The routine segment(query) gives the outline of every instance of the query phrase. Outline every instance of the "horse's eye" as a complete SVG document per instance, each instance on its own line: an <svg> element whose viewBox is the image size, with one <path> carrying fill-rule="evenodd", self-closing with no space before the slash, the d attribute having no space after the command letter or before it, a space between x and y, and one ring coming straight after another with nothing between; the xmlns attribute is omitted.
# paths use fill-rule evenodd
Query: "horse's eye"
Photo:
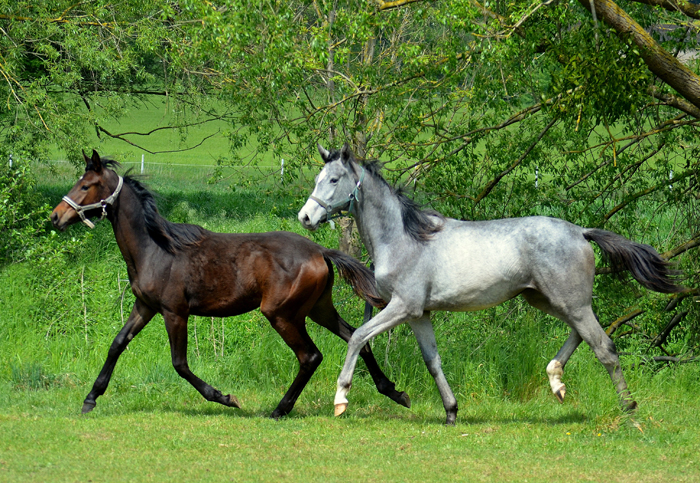
<svg viewBox="0 0 700 483"><path fill-rule="evenodd" d="M86 191L89 189L89 186L85 185L81 187L81 190Z"/></svg>
<svg viewBox="0 0 700 483"><path fill-rule="evenodd" d="M331 178L330 181L331 184L336 184L338 182L338 178Z"/></svg>

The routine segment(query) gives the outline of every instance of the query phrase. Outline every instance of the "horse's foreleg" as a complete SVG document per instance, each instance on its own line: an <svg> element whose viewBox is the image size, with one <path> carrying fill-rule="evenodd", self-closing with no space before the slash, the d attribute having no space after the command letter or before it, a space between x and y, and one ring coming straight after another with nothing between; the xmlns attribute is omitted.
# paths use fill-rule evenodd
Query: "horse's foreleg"
<svg viewBox="0 0 700 483"><path fill-rule="evenodd" d="M270 416L275 419L287 415L293 408L297 399L322 361L323 357L321 353L312 341L305 328L305 317L293 322L281 317L267 316L273 327L295 354L299 363L299 371L291 385L276 408Z"/></svg>
<svg viewBox="0 0 700 483"><path fill-rule="evenodd" d="M130 315L125 324L113 341L108 352L107 358L90 392L87 396L82 407L82 414L90 412L96 405L96 398L104 394L107 388L117 361L122 353L126 348L128 344L143 328L153 317L156 312L150 309L137 298Z"/></svg>
<svg viewBox="0 0 700 483"><path fill-rule="evenodd" d="M349 341L346 359L337 383L337 390L334 401L335 407L335 415L338 416L345 412L348 404L347 395L350 389L357 360L361 350L370 339L406 321L410 316L406 309L396 296L383 311L355 331Z"/></svg>
<svg viewBox="0 0 700 483"><path fill-rule="evenodd" d="M187 324L187 315L183 316L169 312L164 312L163 315L170 343L172 363L178 374L192 385L206 400L219 403L228 407L240 408L240 404L237 398L233 395L224 395L218 390L196 376L189 368L187 358L187 345L188 341Z"/></svg>
<svg viewBox="0 0 700 483"><path fill-rule="evenodd" d="M458 409L457 401L445 377L441 367L441 359L438 352L433 327L430 321L430 316L428 311L423 316L410 322L411 327L417 340L427 367L430 373L433 377L438 388L446 411L446 425L454 425Z"/></svg>
<svg viewBox="0 0 700 483"><path fill-rule="evenodd" d="M362 348L359 355L363 359L379 393L388 397L397 403L405 407L410 408L410 398L405 392L396 390L395 385L383 372L379 366L373 354L369 344L365 344ZM312 310L309 317L320 325L326 328L348 343L356 329L342 319L333 306L331 301L326 301L322 298Z"/></svg>
<svg viewBox="0 0 700 483"><path fill-rule="evenodd" d="M581 335L573 328L572 331L565 343L556 355L547 366L546 370L552 391L561 404L563 403L566 391L566 387L561 378L563 375L563 370L570 357L582 341Z"/></svg>

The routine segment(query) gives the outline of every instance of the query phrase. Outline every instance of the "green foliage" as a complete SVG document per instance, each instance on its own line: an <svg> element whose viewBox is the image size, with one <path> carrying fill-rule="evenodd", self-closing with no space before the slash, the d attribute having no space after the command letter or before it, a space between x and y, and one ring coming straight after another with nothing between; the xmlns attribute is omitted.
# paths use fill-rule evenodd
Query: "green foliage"
<svg viewBox="0 0 700 483"><path fill-rule="evenodd" d="M0 165L0 231L3 235L0 239L0 259L4 263L31 258L40 247L40 235L44 234L50 208L36 192L36 183L27 164L15 161L12 167L4 162Z"/></svg>

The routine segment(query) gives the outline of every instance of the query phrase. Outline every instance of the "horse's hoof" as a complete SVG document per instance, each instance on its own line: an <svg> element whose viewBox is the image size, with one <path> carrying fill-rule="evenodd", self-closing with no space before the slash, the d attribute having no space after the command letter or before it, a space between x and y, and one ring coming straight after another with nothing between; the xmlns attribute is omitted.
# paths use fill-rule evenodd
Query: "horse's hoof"
<svg viewBox="0 0 700 483"><path fill-rule="evenodd" d="M238 398L234 395L229 394L225 397L229 400L224 404L229 407L240 408L241 406L239 401Z"/></svg>
<svg viewBox="0 0 700 483"><path fill-rule="evenodd" d="M401 405L407 408L411 408L411 402L409 397L407 393L405 392L401 392L399 398L397 402Z"/></svg>
<svg viewBox="0 0 700 483"><path fill-rule="evenodd" d="M81 412L82 414L86 414L93 410L96 406L96 402L91 402L85 401L82 407Z"/></svg>
<svg viewBox="0 0 700 483"><path fill-rule="evenodd" d="M347 409L348 403L340 403L335 405L334 415L337 417L344 413Z"/></svg>
<svg viewBox="0 0 700 483"><path fill-rule="evenodd" d="M566 388L565 385L563 385L554 393L557 398L559 402L563 404L566 392Z"/></svg>

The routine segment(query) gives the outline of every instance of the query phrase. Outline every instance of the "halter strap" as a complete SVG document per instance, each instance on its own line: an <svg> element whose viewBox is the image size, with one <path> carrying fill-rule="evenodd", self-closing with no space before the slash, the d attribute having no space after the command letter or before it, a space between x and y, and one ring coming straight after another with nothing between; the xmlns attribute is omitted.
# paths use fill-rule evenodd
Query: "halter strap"
<svg viewBox="0 0 700 483"><path fill-rule="evenodd" d="M100 221L106 217L106 207L109 205L113 205L119 195L123 185L123 179L120 175L119 178L118 185L113 193L109 197L98 202L87 205L79 205L66 195L62 199L77 212L83 222L92 230L95 226L90 220L86 218L84 212L90 210L102 207L102 214L100 218Z"/></svg>
<svg viewBox="0 0 700 483"><path fill-rule="evenodd" d="M343 216L341 212L343 208L335 215L331 217L331 212L336 209L343 206L349 202L349 205L347 211L351 211L355 200L359 199L359 193L365 174L364 167L361 167L361 174L360 178L352 192L348 196L347 198L339 202L329 204L319 198L312 195L309 198L317 203L326 210L327 216L327 221Z"/></svg>

